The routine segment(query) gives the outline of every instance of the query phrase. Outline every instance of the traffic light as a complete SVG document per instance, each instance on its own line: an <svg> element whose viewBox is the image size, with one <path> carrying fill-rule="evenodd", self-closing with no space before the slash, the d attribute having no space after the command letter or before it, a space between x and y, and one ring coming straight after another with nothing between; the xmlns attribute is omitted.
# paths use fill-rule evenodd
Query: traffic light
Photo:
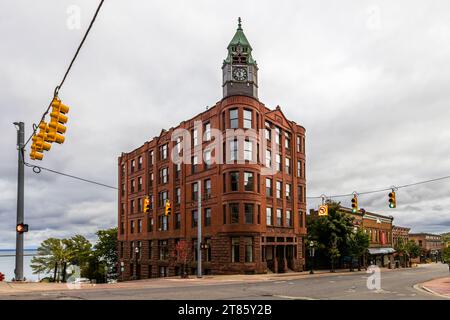
<svg viewBox="0 0 450 320"><path fill-rule="evenodd" d="M150 201L148 196L147 195L144 199L143 204L144 213L148 213L150 210Z"/></svg>
<svg viewBox="0 0 450 320"><path fill-rule="evenodd" d="M165 211L165 215L167 216L171 214L171 204L169 200L166 200Z"/></svg>
<svg viewBox="0 0 450 320"><path fill-rule="evenodd" d="M52 109L50 116L51 119L48 128L47 140L45 141L51 142L55 142L59 144L63 143L65 139L63 135L66 131L66 126L63 124L67 123L68 119L66 115L69 111L69 107L63 104L59 98L55 97L51 103Z"/></svg>
<svg viewBox="0 0 450 320"><path fill-rule="evenodd" d="M355 194L352 199L351 201L352 207L352 212L355 213L358 211L358 202L357 195Z"/></svg>
<svg viewBox="0 0 450 320"><path fill-rule="evenodd" d="M20 223L18 224L17 224L16 228L16 232L21 233L21 234L25 232L28 232L29 226L28 228L28 224Z"/></svg>
<svg viewBox="0 0 450 320"><path fill-rule="evenodd" d="M39 124L39 132L32 137L32 143L30 157L33 160L42 160L44 155L43 156L43 151L49 151L51 147L51 144L46 142L47 136L47 132L48 128L47 124L43 121Z"/></svg>
<svg viewBox="0 0 450 320"><path fill-rule="evenodd" d="M395 191L391 191L389 194L389 208L396 208L396 196Z"/></svg>

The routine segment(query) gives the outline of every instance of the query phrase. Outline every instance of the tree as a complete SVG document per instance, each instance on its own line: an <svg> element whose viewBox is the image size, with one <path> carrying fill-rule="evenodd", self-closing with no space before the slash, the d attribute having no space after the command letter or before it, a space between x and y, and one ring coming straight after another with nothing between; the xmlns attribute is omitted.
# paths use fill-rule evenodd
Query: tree
<svg viewBox="0 0 450 320"><path fill-rule="evenodd" d="M55 238L49 238L41 243L37 250L38 256L34 257L31 261L31 267L34 274L44 272L53 272L53 282L61 281L60 277L65 274L62 271L63 266L69 261L70 255L63 242L63 240Z"/></svg>
<svg viewBox="0 0 450 320"><path fill-rule="evenodd" d="M357 228L355 232L350 233L347 238L347 244L348 250L352 259L350 267L350 271L353 271L353 260L357 258L358 264L358 271L361 271L361 258L366 252L370 244L369 235L364 232L362 228Z"/></svg>
<svg viewBox="0 0 450 320"><path fill-rule="evenodd" d="M411 259L414 258L420 257L422 250L420 246L413 241L410 241L405 245L404 250L406 254L409 258L409 264L411 267Z"/></svg>
<svg viewBox="0 0 450 320"><path fill-rule="evenodd" d="M443 258L444 262L450 265L450 247L448 247L443 249Z"/></svg>
<svg viewBox="0 0 450 320"><path fill-rule="evenodd" d="M66 270L69 265L75 265L81 268L81 272L87 268L88 260L91 253L92 248L92 244L85 237L81 235L76 235L68 239L63 239L62 241L67 251L69 261L66 261L63 266L63 283L66 279Z"/></svg>
<svg viewBox="0 0 450 320"><path fill-rule="evenodd" d="M345 251L348 235L353 231L353 217L343 212L339 211L340 203L329 201L327 201L328 207L328 216L321 216L308 219L308 232L309 230L308 240L313 241L318 244L317 249L325 252L330 261L331 267L331 272L334 272L335 265L341 255L341 251Z"/></svg>
<svg viewBox="0 0 450 320"><path fill-rule="evenodd" d="M183 240L178 241L175 248L174 257L175 257L177 262L180 263L182 268L181 273L181 277L184 278L188 278L188 274L186 269L188 264L190 255L189 252L189 247L187 241L183 239Z"/></svg>
<svg viewBox="0 0 450 320"><path fill-rule="evenodd" d="M116 273L117 266L118 262L118 258L117 249L118 243L117 239L118 235L118 228L112 228L105 230L100 230L96 232L98 239L97 243L95 245L95 255L98 259L100 261L104 263L104 268L106 268L106 272L109 277L113 277Z"/></svg>

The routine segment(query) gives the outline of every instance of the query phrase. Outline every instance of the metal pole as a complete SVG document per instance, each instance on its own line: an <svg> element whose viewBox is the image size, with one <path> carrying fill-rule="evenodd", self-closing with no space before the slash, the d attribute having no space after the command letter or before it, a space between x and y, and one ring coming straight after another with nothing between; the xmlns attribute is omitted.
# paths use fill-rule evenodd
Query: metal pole
<svg viewBox="0 0 450 320"><path fill-rule="evenodd" d="M17 138L18 160L18 177L17 200L17 224L24 223L24 158L23 160L24 152L24 122L15 122L14 125L16 125L17 131ZM24 239L24 234L16 231L16 246L15 269L15 281L24 281L23 270Z"/></svg>
<svg viewBox="0 0 450 320"><path fill-rule="evenodd" d="M201 193L202 187L201 180L199 180L198 183L198 220L197 227L198 231L197 246L197 277L200 278L202 277L202 253L201 249L202 233L202 206L201 202L202 192Z"/></svg>

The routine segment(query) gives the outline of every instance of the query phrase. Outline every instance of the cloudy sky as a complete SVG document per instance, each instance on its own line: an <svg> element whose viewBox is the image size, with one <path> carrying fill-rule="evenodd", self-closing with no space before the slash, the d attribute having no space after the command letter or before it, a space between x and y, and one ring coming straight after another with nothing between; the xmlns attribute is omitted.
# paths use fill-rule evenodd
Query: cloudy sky
<svg viewBox="0 0 450 320"><path fill-rule="evenodd" d="M53 146L40 165L113 185L117 185L117 158L122 151L130 151L159 133L161 129L173 126L221 100L221 64L226 55L226 47L235 32L238 16L242 17L244 30L253 47L260 70L260 100L270 108L280 105L287 117L303 125L307 131L307 175L309 196L328 195L365 191L450 175L450 29L448 1L285 1L133 1L107 0L60 94L61 99L71 106L65 144ZM12 122L24 120L28 137L33 122L37 122L52 96L53 90L61 78L97 6L97 0L2 1L0 5L0 123L2 130L0 137L0 248L13 248L15 241L16 179L17 169L16 132ZM65 237L80 233L92 239L97 229L116 225L117 192L45 172L38 175L26 169L25 214L31 230L26 236L26 247L35 247L48 236ZM450 231L450 180L398 190L398 209L387 209L387 193L359 197L360 208L395 216L395 224L412 227L413 231L439 232ZM78 7L81 19L80 29L71 20ZM350 198L341 198L342 204L349 206ZM318 203L312 200L307 207L316 207Z"/></svg>

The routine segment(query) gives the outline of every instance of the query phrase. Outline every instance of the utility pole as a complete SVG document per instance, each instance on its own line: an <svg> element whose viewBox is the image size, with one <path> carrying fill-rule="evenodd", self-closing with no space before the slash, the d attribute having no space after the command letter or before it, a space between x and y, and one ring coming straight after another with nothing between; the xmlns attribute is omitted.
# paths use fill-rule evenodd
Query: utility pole
<svg viewBox="0 0 450 320"><path fill-rule="evenodd" d="M202 210L201 206L202 188L201 180L199 180L198 183L198 220L197 227L198 231L197 246L197 277L200 278L202 277L202 252L201 248L202 234Z"/></svg>
<svg viewBox="0 0 450 320"><path fill-rule="evenodd" d="M17 225L24 223L24 134L24 122L13 122L17 130L17 138L18 160L18 177L17 200ZM18 232L16 228L16 246L15 269L15 281L24 281L23 271L23 267L24 233L20 232Z"/></svg>

